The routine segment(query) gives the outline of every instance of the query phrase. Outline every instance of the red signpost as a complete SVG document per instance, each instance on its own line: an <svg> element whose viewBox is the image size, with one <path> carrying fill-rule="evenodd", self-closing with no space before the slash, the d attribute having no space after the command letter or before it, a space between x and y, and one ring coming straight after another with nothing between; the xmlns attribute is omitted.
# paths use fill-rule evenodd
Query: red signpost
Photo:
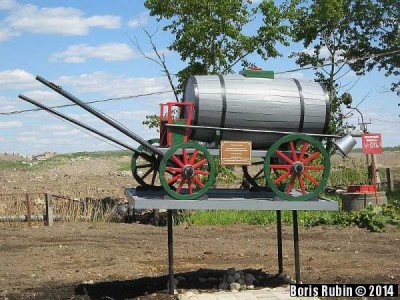
<svg viewBox="0 0 400 300"><path fill-rule="evenodd" d="M382 152L382 147L381 134L379 133L366 133L362 134L362 152L367 155L371 153L372 161L372 173L373 185L376 186L376 170L375 159L374 155L377 154L381 154ZM375 203L377 206L377 193L375 190Z"/></svg>
<svg viewBox="0 0 400 300"><path fill-rule="evenodd" d="M362 152L365 154L380 154L382 153L382 149L381 134L379 133L365 133L363 134L362 135Z"/></svg>

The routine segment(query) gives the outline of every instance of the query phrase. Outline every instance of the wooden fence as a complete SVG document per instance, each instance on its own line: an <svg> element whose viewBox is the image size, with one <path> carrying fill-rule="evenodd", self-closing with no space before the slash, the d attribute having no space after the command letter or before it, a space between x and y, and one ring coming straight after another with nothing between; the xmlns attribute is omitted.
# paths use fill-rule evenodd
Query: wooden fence
<svg viewBox="0 0 400 300"><path fill-rule="evenodd" d="M115 212L118 205L116 201L110 198L99 199L74 199L64 196L56 195L49 193L28 193L24 194L18 193L12 193L8 194L0 194L0 222L27 222L29 227L35 221L44 222L44 226L52 226L55 221L93 221L98 220L109 221L122 218ZM129 211L126 213L129 215Z"/></svg>

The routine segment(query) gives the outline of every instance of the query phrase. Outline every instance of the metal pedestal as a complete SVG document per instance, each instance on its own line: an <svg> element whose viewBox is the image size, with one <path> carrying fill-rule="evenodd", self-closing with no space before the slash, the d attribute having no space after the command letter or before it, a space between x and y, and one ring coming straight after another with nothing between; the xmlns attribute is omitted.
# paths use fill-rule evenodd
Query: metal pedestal
<svg viewBox="0 0 400 300"><path fill-rule="evenodd" d="M338 202L321 198L317 198L307 201L285 201L271 193L261 192L250 192L246 190L236 190L226 189L210 190L206 197L194 200L176 200L167 197L163 191L150 191L127 188L124 193L131 205L136 209L167 209L168 249L168 257L169 279L168 290L170 294L173 294L175 289L174 270L173 228L174 223L173 216L173 210L178 209L215 209L248 210L275 210L277 218L278 273L283 274L282 218L282 210L288 210L292 211L293 223L293 237L295 268L295 275L296 283L300 283L300 257L299 244L298 221L297 210L319 210L338 211Z"/></svg>

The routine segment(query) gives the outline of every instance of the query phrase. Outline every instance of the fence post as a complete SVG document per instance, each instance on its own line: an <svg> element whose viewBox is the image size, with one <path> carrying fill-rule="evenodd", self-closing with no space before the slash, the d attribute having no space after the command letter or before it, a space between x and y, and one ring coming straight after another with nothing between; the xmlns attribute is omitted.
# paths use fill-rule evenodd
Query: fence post
<svg viewBox="0 0 400 300"><path fill-rule="evenodd" d="M387 191L389 192L393 192L394 190L394 182L392 170L390 168L386 168L387 184Z"/></svg>
<svg viewBox="0 0 400 300"><path fill-rule="evenodd" d="M52 196L50 193L46 193L45 196L46 210L46 214L45 225L48 226L53 226L53 213L52 200Z"/></svg>
<svg viewBox="0 0 400 300"><path fill-rule="evenodd" d="M31 227L31 211L30 198L29 194L26 194L26 200L27 214L27 218L28 226Z"/></svg>

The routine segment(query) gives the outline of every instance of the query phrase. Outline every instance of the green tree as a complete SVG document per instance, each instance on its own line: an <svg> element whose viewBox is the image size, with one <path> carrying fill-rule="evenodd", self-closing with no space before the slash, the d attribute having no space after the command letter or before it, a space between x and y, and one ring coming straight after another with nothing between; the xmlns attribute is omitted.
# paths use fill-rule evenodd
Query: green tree
<svg viewBox="0 0 400 300"><path fill-rule="evenodd" d="M400 74L400 30L399 26L400 14L400 0L315 0L311 1L301 0L287 0L297 9L290 20L292 26L292 37L295 42L302 42L306 50L292 55L297 57L296 61L301 67L310 66L315 68L316 80L324 83L329 91L331 106L331 119L328 133L341 134L348 126L343 121L343 116L341 112L342 97L339 93L340 89L340 79L349 71L348 66L360 76L375 68L384 71L386 76L393 75L393 79ZM391 89L400 95L400 80L392 83ZM328 148L332 145L328 140Z"/></svg>
<svg viewBox="0 0 400 300"><path fill-rule="evenodd" d="M150 15L156 16L159 21L166 19L167 23L162 30L171 32L175 38L169 47L170 50L177 51L183 61L187 62L187 67L177 73L181 89L188 74L211 74L232 72L232 67L240 62L244 65L250 64L245 58L252 53L256 53L265 59L278 56L279 54L275 47L277 42L286 43L287 27L282 24L283 15L279 8L274 5L273 1L264 1L259 7L251 8L249 0L201 0L146 0L145 5L150 11ZM263 27L258 29L254 34L245 34L245 26L251 24L259 10L263 10L265 17Z"/></svg>
<svg viewBox="0 0 400 300"><path fill-rule="evenodd" d="M292 36L294 41L303 43L305 50L292 54L296 59L296 63L302 67L311 66L315 69L316 81L324 83L328 90L330 99L331 115L328 131L329 134L342 134L347 127L343 120L343 115L341 110L342 98L339 94L340 83L340 79L346 72L346 64L343 60L344 56L349 50L349 40L351 36L352 13L349 4L349 0L315 0L311 1L299 0L293 0L289 2L296 8L296 12L289 21L292 23ZM331 149L332 143L328 140L328 149Z"/></svg>
<svg viewBox="0 0 400 300"><path fill-rule="evenodd" d="M351 62L351 68L361 75L376 68L380 71L384 71L386 76L393 75L394 78L400 75L400 0L352 0L350 8L353 12L352 37L349 41L349 49L346 54L346 58ZM400 96L400 80L395 80L391 86L391 90L395 92Z"/></svg>

